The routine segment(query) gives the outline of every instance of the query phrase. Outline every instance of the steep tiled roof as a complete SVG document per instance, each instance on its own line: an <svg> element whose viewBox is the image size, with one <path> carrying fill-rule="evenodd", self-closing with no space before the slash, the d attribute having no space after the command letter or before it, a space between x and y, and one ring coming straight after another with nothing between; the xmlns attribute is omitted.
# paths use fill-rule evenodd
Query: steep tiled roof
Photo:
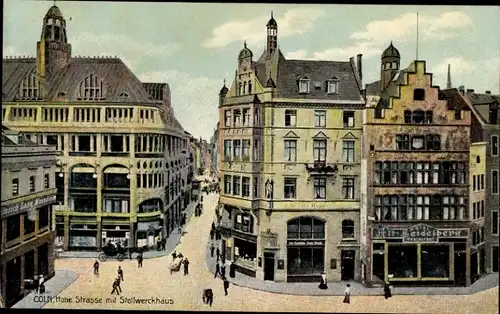
<svg viewBox="0 0 500 314"><path fill-rule="evenodd" d="M36 70L36 58L14 58L12 59L3 59L2 74L2 100L13 100L16 95L18 91L18 87L23 79Z"/></svg>
<svg viewBox="0 0 500 314"><path fill-rule="evenodd" d="M124 101L119 98L120 94L124 93L128 94L127 102L140 102L147 103L152 101L150 96L143 87L141 82L119 58L73 58L69 64L60 72L58 76L51 85L51 89L47 95L48 100L55 98L61 92L66 93L69 101L76 101L80 83L90 74L94 74L106 84L107 88L106 102L119 102Z"/></svg>
<svg viewBox="0 0 500 314"><path fill-rule="evenodd" d="M455 110L458 105L458 110L470 110L469 106L467 104L460 93L456 88L451 88L453 89L447 89L441 90L441 95L443 100L447 100L447 109L450 110Z"/></svg>
<svg viewBox="0 0 500 314"><path fill-rule="evenodd" d="M80 83L91 74L94 74L106 84L107 90L104 101L109 102L139 102L144 103L153 102L151 98L144 88L141 82L119 58L72 58L66 67L61 70L48 85L50 89L45 92L44 100L52 100L56 98L59 93L65 93L68 101L78 101L77 97L79 90ZM36 66L36 60L34 59L3 59L3 68L3 100L11 101L15 100L19 85L24 78L30 73L34 73ZM125 92L128 96L126 100L118 96Z"/></svg>
<svg viewBox="0 0 500 314"><path fill-rule="evenodd" d="M333 100L359 100L361 96L352 66L350 62L326 61L300 60L281 60L278 65L278 70L276 84L276 95L280 98L326 99ZM333 78L339 79L339 94L327 94L326 89L326 82ZM310 81L310 92L306 94L299 93L299 87L298 80L307 77ZM320 88L315 88L317 84Z"/></svg>
<svg viewBox="0 0 500 314"><path fill-rule="evenodd" d="M500 104L500 95L496 94L482 94L469 92L465 95L470 102L474 107L474 108L479 115L481 115L482 120L486 122L489 121L489 115L490 109L489 105L495 102Z"/></svg>

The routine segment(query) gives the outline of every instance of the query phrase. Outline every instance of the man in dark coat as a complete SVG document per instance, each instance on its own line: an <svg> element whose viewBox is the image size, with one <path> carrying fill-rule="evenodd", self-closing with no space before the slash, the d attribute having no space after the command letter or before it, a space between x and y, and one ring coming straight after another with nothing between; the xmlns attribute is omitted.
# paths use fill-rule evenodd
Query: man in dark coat
<svg viewBox="0 0 500 314"><path fill-rule="evenodd" d="M229 282L226 277L223 277L223 284L224 290L226 297L228 294Z"/></svg>
<svg viewBox="0 0 500 314"><path fill-rule="evenodd" d="M213 300L213 293L212 289L205 289L203 292L203 301L205 304L209 304L211 307Z"/></svg>
<svg viewBox="0 0 500 314"><path fill-rule="evenodd" d="M121 267L122 266L118 266L118 270L117 271L118 275L122 282L123 281L124 281L123 275L123 271Z"/></svg>
<svg viewBox="0 0 500 314"><path fill-rule="evenodd" d="M218 262L220 258L220 249L217 247L216 251L217 261Z"/></svg>
<svg viewBox="0 0 500 314"><path fill-rule="evenodd" d="M177 255L176 251L174 249L174 252L172 254L172 260L174 261L176 259Z"/></svg>
<svg viewBox="0 0 500 314"><path fill-rule="evenodd" d="M94 274L98 276L99 274L99 262L96 260L93 267L94 269Z"/></svg>
<svg viewBox="0 0 500 314"><path fill-rule="evenodd" d="M391 298L392 296L392 294L389 282L386 282L384 286L384 295L385 299Z"/></svg>
<svg viewBox="0 0 500 314"><path fill-rule="evenodd" d="M189 262L187 258L185 258L183 262L184 266L184 275L188 275L188 272Z"/></svg>
<svg viewBox="0 0 500 314"><path fill-rule="evenodd" d="M214 277L215 279L220 272L220 267L218 262L217 261L215 268L215 272Z"/></svg>
<svg viewBox="0 0 500 314"><path fill-rule="evenodd" d="M211 230L210 233L210 239L213 240L214 240L214 230Z"/></svg>
<svg viewBox="0 0 500 314"><path fill-rule="evenodd" d="M216 231L215 230L215 222L212 222L211 229L212 230Z"/></svg>
<svg viewBox="0 0 500 314"><path fill-rule="evenodd" d="M224 264L222 264L222 267L220 269L220 273L222 278L226 278L225 277L226 268Z"/></svg>
<svg viewBox="0 0 500 314"><path fill-rule="evenodd" d="M138 264L138 268L142 268L143 264L143 254L141 251L137 257Z"/></svg>
<svg viewBox="0 0 500 314"><path fill-rule="evenodd" d="M118 288L119 286L118 279L115 279L112 286L113 290L112 290L111 294L114 294L116 292L118 296L120 294Z"/></svg>
<svg viewBox="0 0 500 314"><path fill-rule="evenodd" d="M213 244L212 243L210 248L211 256L213 259L214 255L215 248Z"/></svg>

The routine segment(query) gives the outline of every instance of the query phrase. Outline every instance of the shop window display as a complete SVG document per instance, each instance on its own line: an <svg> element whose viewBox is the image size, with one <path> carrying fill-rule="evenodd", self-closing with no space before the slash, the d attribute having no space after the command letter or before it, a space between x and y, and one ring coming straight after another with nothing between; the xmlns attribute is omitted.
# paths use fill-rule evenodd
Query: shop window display
<svg viewBox="0 0 500 314"><path fill-rule="evenodd" d="M449 250L449 246L441 245L421 245L421 273L423 278L429 277L438 278L445 278L449 277L449 265L450 261Z"/></svg>
<svg viewBox="0 0 500 314"><path fill-rule="evenodd" d="M388 275L392 275L396 278L416 278L418 271L418 262L417 249L418 249L416 245L390 245L388 248Z"/></svg>

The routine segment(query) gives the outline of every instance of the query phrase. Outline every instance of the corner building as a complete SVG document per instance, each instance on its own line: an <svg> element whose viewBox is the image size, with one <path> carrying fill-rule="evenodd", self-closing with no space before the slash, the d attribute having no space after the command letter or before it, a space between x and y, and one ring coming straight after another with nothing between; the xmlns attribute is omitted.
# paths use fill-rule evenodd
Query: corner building
<svg viewBox="0 0 500 314"><path fill-rule="evenodd" d="M267 25L267 48L259 59L254 61L252 52L245 44L238 56L234 80L230 88L224 87L220 90L219 165L221 184L220 211L222 215L221 224L223 228L222 253L237 266L237 271L263 280L295 282L318 281L323 270L330 281L359 279L359 259L360 155L364 101L361 94L361 55L348 61L321 61L287 60L277 47L278 24L272 16Z"/></svg>
<svg viewBox="0 0 500 314"><path fill-rule="evenodd" d="M2 129L2 179L1 202L1 250L0 257L1 295L6 307L10 307L24 297L25 285L25 280L35 280L35 276L43 275L46 280L55 275L53 255L54 230L52 220L53 205L56 201L55 173L57 153L54 147L35 144L16 131Z"/></svg>
<svg viewBox="0 0 500 314"><path fill-rule="evenodd" d="M440 91L439 87L432 85L432 74L427 72L425 61L417 60L404 69L400 69L400 54L392 44L382 53L381 66L381 80L366 86L367 104L363 125L363 149L362 172L367 173L362 192L366 197L361 213L361 224L367 228L362 238L363 252L362 258L365 281L370 284L382 284L388 280L395 285L461 285L470 284L471 247L474 228L469 210L469 159L471 112L461 94L455 89Z"/></svg>
<svg viewBox="0 0 500 314"><path fill-rule="evenodd" d="M73 57L71 47L68 41L66 22L59 8L53 5L43 19L41 38L36 47L36 58L3 58L2 105L2 122L4 126L26 133L34 142L55 146L59 154L56 178L57 203L54 207L57 246L67 250L96 250L109 241L127 242L127 246L154 246L158 236L167 237L180 220L185 204L183 194L190 193L188 181L192 174L188 170L187 153L188 137L175 117L170 101L170 90L167 83L142 83L119 58L103 57Z"/></svg>

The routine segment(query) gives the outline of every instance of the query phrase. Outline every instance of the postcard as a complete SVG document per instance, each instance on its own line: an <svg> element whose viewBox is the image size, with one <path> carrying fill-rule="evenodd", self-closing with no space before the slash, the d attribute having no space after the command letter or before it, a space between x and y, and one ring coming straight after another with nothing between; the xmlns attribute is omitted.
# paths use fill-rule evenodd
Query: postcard
<svg viewBox="0 0 500 314"><path fill-rule="evenodd" d="M287 4L6 0L4 8L2 97L1 282L1 308L148 310L399 313L498 313L500 178L500 71L499 12L497 7L317 4Z"/></svg>

